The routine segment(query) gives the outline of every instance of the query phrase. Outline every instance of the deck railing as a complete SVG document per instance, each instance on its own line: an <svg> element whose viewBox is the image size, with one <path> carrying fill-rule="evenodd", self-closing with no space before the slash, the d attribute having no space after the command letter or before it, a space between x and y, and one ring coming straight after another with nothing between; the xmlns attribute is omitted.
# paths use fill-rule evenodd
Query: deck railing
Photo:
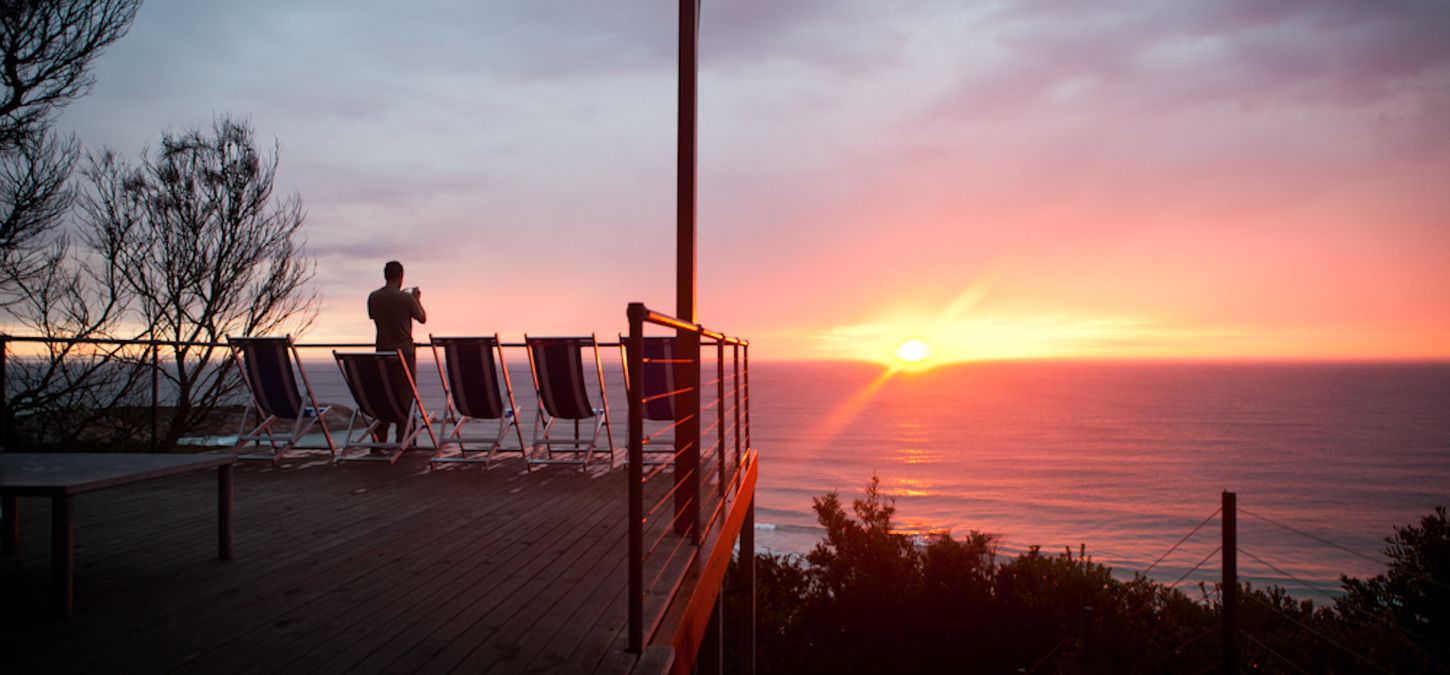
<svg viewBox="0 0 1450 675"><path fill-rule="evenodd" d="M628 649L640 654L667 617L675 631L672 641L678 661L692 664L718 597L735 539L739 537L742 560L753 555L753 520L756 455L751 444L749 393L749 342L650 310L640 303L628 305L630 332L623 342L598 342L599 347L622 347L629 399L628 494L630 519L628 537L629 610ZM165 351L223 349L213 362L224 370L232 367L228 346L225 342L94 339L0 335L0 444L11 449L13 428L6 393L6 354L14 344L64 345L65 355L79 345L115 351L138 348L131 361L150 368L150 440L153 451L157 448L161 404L160 375ZM646 396L643 375L645 362L661 363L643 356L645 328L672 330L677 345L669 364L674 370L676 390ZM648 400L673 396L677 418L645 435L644 407ZM373 348L370 342L298 342L298 350ZM651 454L652 464L645 465L645 445L665 443L673 435L673 452ZM753 616L742 617L742 639L753 639ZM753 589L753 564L740 567ZM525 343L502 343L501 347L525 349ZM743 652L753 653L753 645L743 645Z"/></svg>
<svg viewBox="0 0 1450 675"><path fill-rule="evenodd" d="M753 555L753 507L757 463L750 436L749 379L749 342L649 310L641 303L629 305L630 331L626 345L629 404L629 650L640 653L666 616L676 617L675 659L692 664L709 618L716 606L735 538L740 537L742 559ZM646 327L673 329L676 341L672 359L660 360L674 368L674 391L646 393L644 341ZM646 436L644 406L651 398L674 397L675 421ZM673 434L673 452L666 461L646 466L645 447L666 433ZM753 587L753 564L740 565ZM695 581L690 594L681 593L689 580ZM706 360L701 349L715 352ZM702 379L712 369L714 378ZM753 625L753 616L741 620Z"/></svg>
<svg viewBox="0 0 1450 675"><path fill-rule="evenodd" d="M0 334L0 446L10 450L13 443L13 421L10 413L8 360L11 344L42 344L52 351L45 357L59 363L72 356L81 356L75 353L77 347L84 346L104 349L116 354L128 347L140 348L140 354L133 361L149 365L150 379L149 413L150 417L150 433L149 444L152 451L158 450L158 436L161 404L160 379L164 367L161 361L162 351L170 349L174 354L184 350L222 350L222 356L214 357L217 367L225 370L231 367L231 356L227 342L180 341L145 339L84 338L12 335ZM317 343L296 343L297 349L373 349L373 343L351 342L321 342Z"/></svg>

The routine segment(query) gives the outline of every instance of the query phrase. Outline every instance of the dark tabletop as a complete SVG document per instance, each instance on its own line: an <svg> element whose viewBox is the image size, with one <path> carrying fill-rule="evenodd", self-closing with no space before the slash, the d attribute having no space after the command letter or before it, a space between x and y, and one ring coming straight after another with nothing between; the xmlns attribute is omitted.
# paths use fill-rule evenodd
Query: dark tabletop
<svg viewBox="0 0 1450 675"><path fill-rule="evenodd" d="M179 454L95 453L0 453L0 491L6 494L46 496L73 495L130 483L197 471L234 463L237 459L230 453Z"/></svg>

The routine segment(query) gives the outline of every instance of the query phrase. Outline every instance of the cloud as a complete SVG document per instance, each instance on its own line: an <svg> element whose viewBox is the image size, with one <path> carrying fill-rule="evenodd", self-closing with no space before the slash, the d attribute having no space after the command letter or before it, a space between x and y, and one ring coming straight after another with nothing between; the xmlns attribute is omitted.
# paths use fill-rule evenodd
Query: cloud
<svg viewBox="0 0 1450 675"><path fill-rule="evenodd" d="M958 90L947 97L947 107L992 111L1004 115L1047 102L1067 88L1085 92L1100 102L1153 109L1193 107L1223 101L1239 104L1324 103L1355 106L1384 101L1402 94L1405 85L1450 68L1450 8L1439 2L1261 2L1239 0L1228 2L1007 3L982 19L975 29L994 43L998 58L983 70L968 68Z"/></svg>
<svg viewBox="0 0 1450 675"><path fill-rule="evenodd" d="M1312 289L1265 297L1259 272L1299 258L1339 271L1373 239L1397 242L1384 269L1414 269L1395 290L1444 286L1441 188L1450 146L1444 120L1450 117L1450 13L1443 2L1269 2L1238 0L960 2L955 0L706 0L701 25L700 292L709 325L799 340L808 326L865 324L873 312L911 302L937 313L954 291L1004 271L989 300L1030 298L1016 316L1148 316L1176 329L1163 307L1223 305L1208 325L1254 325L1259 316L1311 304ZM473 315L479 269L504 283L536 278L539 265L580 274L555 288L530 288L590 305L529 302L506 293L479 306L513 326L583 323L597 303L602 326L612 326L624 301L672 299L676 9L657 0L478 0L206 3L148 0L132 32L97 62L98 87L61 118L89 148L105 144L130 157L169 127L205 125L219 112L249 116L260 139L282 141L278 191L301 193L324 296L345 298L376 284L376 263L396 256L417 270L437 301L452 297ZM1342 286L1311 271L1302 288ZM1259 302L1221 300L1253 293Z"/></svg>

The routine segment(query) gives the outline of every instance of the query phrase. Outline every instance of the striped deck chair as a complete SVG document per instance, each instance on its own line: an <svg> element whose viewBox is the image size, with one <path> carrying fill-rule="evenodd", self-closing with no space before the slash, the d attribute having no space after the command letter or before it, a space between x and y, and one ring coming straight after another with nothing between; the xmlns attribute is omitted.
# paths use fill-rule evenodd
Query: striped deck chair
<svg viewBox="0 0 1450 675"><path fill-rule="evenodd" d="M439 444L431 425L432 420L419 397L414 378L400 352L332 352L357 405L349 421L347 437L335 461L382 461L392 464L405 451L413 447L419 435L426 430L435 448ZM375 432L381 432L384 423L398 425L403 429L401 440L395 442L374 438ZM363 454L347 455L348 450L367 450Z"/></svg>
<svg viewBox="0 0 1450 675"><path fill-rule="evenodd" d="M657 464L672 463L674 456L672 433L676 427L675 406L675 395L679 394L675 382L675 352L676 338L671 336L647 336L643 338L642 371L644 405L643 416L646 422L665 423L662 427L658 425L644 437L645 464ZM630 384L628 338L620 334L620 351L627 392Z"/></svg>
<svg viewBox="0 0 1450 675"><path fill-rule="evenodd" d="M524 335L538 403L538 407L532 445L538 452L527 460L531 463L542 464L559 463L578 464L586 471L599 448L600 435L602 430L608 445L608 463L613 467L614 453L611 422L604 389L602 365L595 337L531 337ZM593 407L585 384L582 352L587 348L593 351L601 406ZM563 438L554 436L555 424L560 420L573 421L573 437ZM581 432L580 421L594 419L592 435L586 440Z"/></svg>
<svg viewBox="0 0 1450 675"><path fill-rule="evenodd" d="M511 383L499 337L439 337L430 335L431 346L447 400L446 421L453 426L444 436L443 443L436 451L431 463L466 462L482 462L487 469L498 452L518 452L522 457L526 454ZM498 432L490 436L470 436L465 434L465 426L474 423L480 424L490 420L497 421ZM505 448L505 440L511 428L519 445ZM458 448L458 455L444 455L445 449L455 443ZM501 394L498 374L501 370L503 387Z"/></svg>
<svg viewBox="0 0 1450 675"><path fill-rule="evenodd" d="M323 417L331 409L332 405L318 406L291 335L283 337L228 337L228 344L249 393L249 398L240 423L237 442L233 449L240 459L278 461L286 451L296 449L327 449L335 458L337 451ZM326 445L303 445L299 442L316 426L320 427ZM285 431L278 427L282 420L291 420L290 428ZM296 374L300 374L303 388L299 391Z"/></svg>

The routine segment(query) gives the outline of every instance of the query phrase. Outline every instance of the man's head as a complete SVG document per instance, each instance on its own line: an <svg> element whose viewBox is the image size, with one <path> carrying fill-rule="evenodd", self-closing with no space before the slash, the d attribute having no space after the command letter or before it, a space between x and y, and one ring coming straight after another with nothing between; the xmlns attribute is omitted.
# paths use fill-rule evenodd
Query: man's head
<svg viewBox="0 0 1450 675"><path fill-rule="evenodd" d="M404 274L403 264L395 260L386 263L384 267L384 273L385 281L390 285L396 287L401 287Z"/></svg>

